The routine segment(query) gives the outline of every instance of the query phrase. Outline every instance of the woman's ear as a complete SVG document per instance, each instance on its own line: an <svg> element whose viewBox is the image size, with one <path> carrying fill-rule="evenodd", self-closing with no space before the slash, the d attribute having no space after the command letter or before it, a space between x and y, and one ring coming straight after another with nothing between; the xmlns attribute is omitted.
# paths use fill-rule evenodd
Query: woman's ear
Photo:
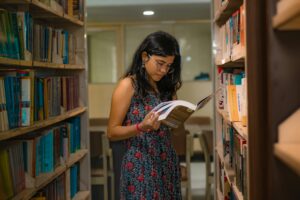
<svg viewBox="0 0 300 200"><path fill-rule="evenodd" d="M145 64L146 60L147 62L149 58L148 56L148 53L145 51L143 51L142 54L142 60Z"/></svg>

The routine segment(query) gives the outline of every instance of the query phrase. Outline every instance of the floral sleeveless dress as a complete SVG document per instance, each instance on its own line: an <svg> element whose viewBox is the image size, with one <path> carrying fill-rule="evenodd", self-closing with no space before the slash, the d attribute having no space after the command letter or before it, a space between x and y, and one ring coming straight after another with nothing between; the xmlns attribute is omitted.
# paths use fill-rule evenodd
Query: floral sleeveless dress
<svg viewBox="0 0 300 200"><path fill-rule="evenodd" d="M127 149L123 158L121 170L120 190L121 198L123 200L150 200L154 199L165 200L178 200L182 199L181 193L180 172L178 158L174 149L171 143L170 132L169 128L162 124L159 129L156 131L147 132L124 141ZM153 93L149 93L144 99L135 94L131 100L129 110L122 125L130 125L138 123L143 120L145 115L162 101Z"/></svg>

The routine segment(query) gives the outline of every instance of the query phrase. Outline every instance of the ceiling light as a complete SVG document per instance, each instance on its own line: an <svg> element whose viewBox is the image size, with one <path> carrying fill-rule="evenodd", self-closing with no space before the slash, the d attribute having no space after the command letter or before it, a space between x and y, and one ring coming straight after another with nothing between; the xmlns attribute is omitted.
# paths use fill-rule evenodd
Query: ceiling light
<svg viewBox="0 0 300 200"><path fill-rule="evenodd" d="M150 10L145 10L147 11L143 11L143 15L150 16L150 15L154 15L154 11Z"/></svg>

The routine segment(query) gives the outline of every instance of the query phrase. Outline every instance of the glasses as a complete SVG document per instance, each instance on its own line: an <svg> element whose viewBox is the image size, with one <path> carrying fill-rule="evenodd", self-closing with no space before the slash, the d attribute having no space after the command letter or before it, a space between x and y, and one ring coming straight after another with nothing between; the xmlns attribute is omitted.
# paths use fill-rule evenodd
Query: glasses
<svg viewBox="0 0 300 200"><path fill-rule="evenodd" d="M159 61L155 59L154 59L156 66L157 70L162 70L165 65L165 69L168 73L169 74L173 73L175 70L173 66L172 68L172 64L168 64L163 61ZM148 54L149 59L153 56Z"/></svg>

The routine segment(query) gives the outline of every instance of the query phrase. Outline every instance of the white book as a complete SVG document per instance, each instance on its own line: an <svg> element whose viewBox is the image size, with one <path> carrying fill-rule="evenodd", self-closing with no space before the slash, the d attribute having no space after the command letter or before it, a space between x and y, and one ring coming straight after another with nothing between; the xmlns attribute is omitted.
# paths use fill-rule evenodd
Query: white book
<svg viewBox="0 0 300 200"><path fill-rule="evenodd" d="M175 100L171 101L163 102L155 107L154 107L152 111L154 111L159 114L159 116L158 120L165 124L166 125L172 128L177 128L188 119L191 114L200 109L204 107L220 89L217 90L217 91L200 100L197 104L194 104L187 101L181 100Z"/></svg>

